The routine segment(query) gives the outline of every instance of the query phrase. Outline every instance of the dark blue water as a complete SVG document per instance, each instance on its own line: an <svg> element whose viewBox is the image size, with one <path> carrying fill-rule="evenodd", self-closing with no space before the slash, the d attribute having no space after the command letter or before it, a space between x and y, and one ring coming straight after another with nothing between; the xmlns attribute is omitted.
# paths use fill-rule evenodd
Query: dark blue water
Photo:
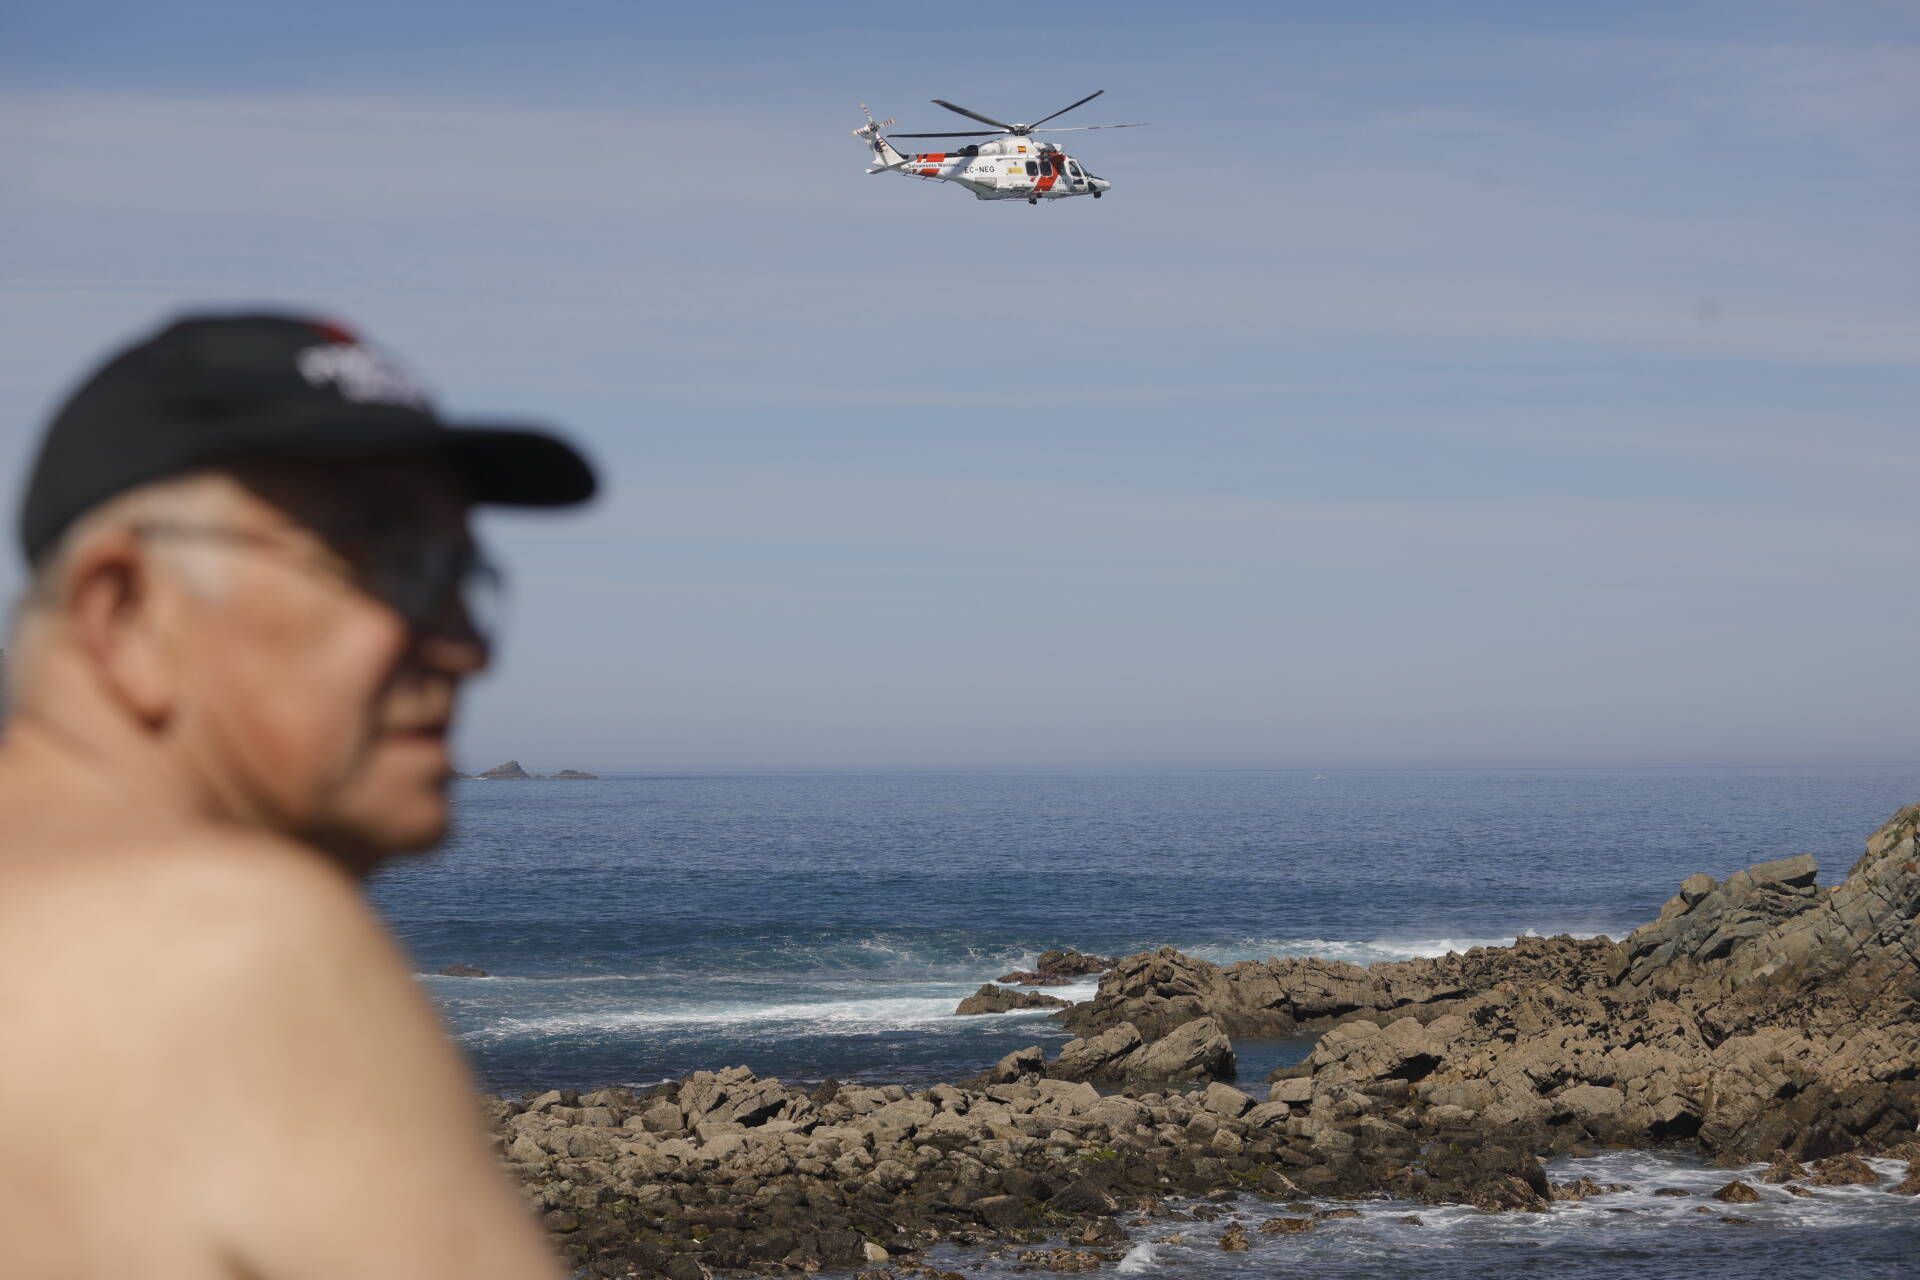
<svg viewBox="0 0 1920 1280"><path fill-rule="evenodd" d="M805 775L612 778L595 783L459 783L457 835L445 853L382 874L375 897L425 971L464 961L499 975L488 979L423 978L487 1086L497 1089L652 1082L692 1070L744 1063L767 1075L922 1082L974 1073L1011 1048L1065 1038L1038 1014L953 1018L959 997L1054 945L1116 954L1166 943L1215 959L1310 953L1362 961L1438 952L1532 932L1620 933L1650 918L1688 873L1723 875L1760 860L1812 851L1831 883L1859 856L1865 838L1900 805L1920 799L1920 769L1225 773L1138 775ZM1550 1269L1578 1277L1743 1276L1772 1271L1920 1277L1920 1201L1862 1191L1736 1208L1754 1223L1738 1226L1644 1194L1655 1183L1716 1187L1728 1175L1670 1155L1609 1155L1609 1180L1637 1183L1636 1194L1520 1216L1384 1205L1305 1237L1257 1237L1253 1255L1223 1255L1209 1238L1136 1250L1122 1272L1461 1276ZM1238 1045L1249 1084L1308 1048L1299 1042ZM996 1264L955 1256L968 1270L993 1272Z"/></svg>

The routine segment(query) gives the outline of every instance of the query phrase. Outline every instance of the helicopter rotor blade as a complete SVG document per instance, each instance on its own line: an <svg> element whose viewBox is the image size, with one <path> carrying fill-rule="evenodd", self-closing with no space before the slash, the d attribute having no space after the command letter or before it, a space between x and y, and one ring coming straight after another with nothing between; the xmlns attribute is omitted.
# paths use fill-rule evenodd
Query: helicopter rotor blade
<svg viewBox="0 0 1920 1280"><path fill-rule="evenodd" d="M894 138L932 138L955 137L991 137L1000 136L1005 131L973 131L975 132L892 133L887 136Z"/></svg>
<svg viewBox="0 0 1920 1280"><path fill-rule="evenodd" d="M949 110L980 122L992 125L1001 130L1009 132L1016 132L1016 126L1007 123L981 114L940 99L933 99L933 103Z"/></svg>
<svg viewBox="0 0 1920 1280"><path fill-rule="evenodd" d="M1033 122L1028 128L1042 124L1092 100L1103 94L1105 90L1096 90L1095 92L1051 114Z"/></svg>
<svg viewBox="0 0 1920 1280"><path fill-rule="evenodd" d="M1145 127L1151 122L1135 122L1089 126L1071 126L1034 129L1033 132L1050 132L1081 131L1133 127Z"/></svg>

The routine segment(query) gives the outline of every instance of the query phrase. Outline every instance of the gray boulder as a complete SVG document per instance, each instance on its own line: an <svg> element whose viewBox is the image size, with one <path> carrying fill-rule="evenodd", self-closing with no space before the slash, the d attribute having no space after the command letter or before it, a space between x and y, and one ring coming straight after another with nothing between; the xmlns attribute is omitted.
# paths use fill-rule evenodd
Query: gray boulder
<svg viewBox="0 0 1920 1280"><path fill-rule="evenodd" d="M974 993L961 1001L954 1012L961 1016L983 1015L1034 1009L1056 1009L1070 1007L1069 1001L1037 991L1022 991L1009 987L990 983L983 985Z"/></svg>
<svg viewBox="0 0 1920 1280"><path fill-rule="evenodd" d="M1212 1018L1198 1018L1136 1051L1119 1065L1124 1078L1176 1082L1212 1080L1231 1077L1236 1073L1237 1061L1231 1042Z"/></svg>
<svg viewBox="0 0 1920 1280"><path fill-rule="evenodd" d="M1697 874L1682 884L1680 893L1666 903L1659 918L1631 934L1623 945L1624 966L1619 981L1631 985L1647 981L1656 973L1680 965L1696 966L1725 958L1738 948L1818 905L1822 895L1815 882L1818 868L1810 854L1760 864L1732 875L1723 885Z"/></svg>
<svg viewBox="0 0 1920 1280"><path fill-rule="evenodd" d="M1142 1040L1138 1031L1131 1023L1123 1023L1097 1035L1068 1041L1049 1069L1049 1074L1059 1079L1082 1080L1123 1078L1117 1065L1141 1048Z"/></svg>

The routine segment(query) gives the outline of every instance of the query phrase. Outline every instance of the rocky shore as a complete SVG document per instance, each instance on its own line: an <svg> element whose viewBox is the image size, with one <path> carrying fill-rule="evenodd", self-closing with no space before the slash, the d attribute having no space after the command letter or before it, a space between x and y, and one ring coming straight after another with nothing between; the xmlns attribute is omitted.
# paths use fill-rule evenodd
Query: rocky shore
<svg viewBox="0 0 1920 1280"><path fill-rule="evenodd" d="M1819 887L1811 857L1764 863L1720 882L1694 875L1651 923L1624 939L1522 938L1513 946L1365 967L1301 958L1218 966L1166 949L1103 962L1097 997L1053 1014L1077 1034L1050 1061L1037 1046L1009 1055L976 1079L926 1088L786 1085L739 1068L697 1074L642 1093L620 1088L487 1100L500 1151L566 1255L588 1274L701 1280L716 1268L774 1272L884 1264L902 1271L937 1241L1029 1248L1033 1268L1084 1271L1118 1259L1128 1229L1162 1212L1204 1216L1205 1196L1250 1195L1274 1202L1269 1234L1311 1231L1320 1219L1308 1198L1377 1196L1525 1211L1608 1190L1588 1182L1550 1183L1541 1156L1681 1142L1726 1165L1771 1161L1763 1182L1798 1196L1824 1185L1882 1183L1863 1155L1909 1162L1891 1192L1920 1196L1920 805L1894 816L1839 886ZM1286 1035L1319 1031L1311 1057L1267 1082L1233 1084L1233 1037ZM1762 1192L1734 1178L1714 1198L1738 1206Z"/></svg>

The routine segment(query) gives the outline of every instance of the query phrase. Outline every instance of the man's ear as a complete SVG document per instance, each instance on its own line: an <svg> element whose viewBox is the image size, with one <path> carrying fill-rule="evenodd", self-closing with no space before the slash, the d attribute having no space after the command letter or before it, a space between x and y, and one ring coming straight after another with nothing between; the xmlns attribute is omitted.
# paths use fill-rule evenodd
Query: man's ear
<svg viewBox="0 0 1920 1280"><path fill-rule="evenodd" d="M175 693L169 600L159 589L152 561L132 531L113 531L90 538L75 552L66 570L59 604L76 641L110 699L145 724L154 728L166 722L174 708Z"/></svg>

